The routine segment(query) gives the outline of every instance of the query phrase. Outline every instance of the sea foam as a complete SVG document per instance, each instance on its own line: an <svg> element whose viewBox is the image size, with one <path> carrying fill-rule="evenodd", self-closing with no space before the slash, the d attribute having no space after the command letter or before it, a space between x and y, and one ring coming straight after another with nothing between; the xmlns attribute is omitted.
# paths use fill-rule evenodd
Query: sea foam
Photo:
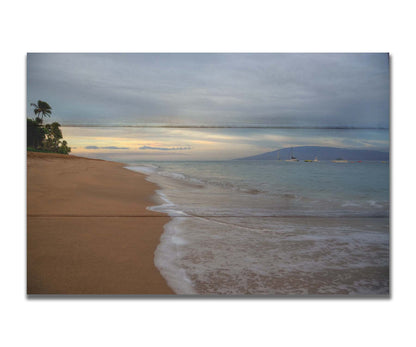
<svg viewBox="0 0 416 347"><path fill-rule="evenodd" d="M157 192L160 199L159 205L149 207L150 210L166 213L173 218L165 227L155 254L155 264L171 288L178 294L277 295L284 294L298 295L309 294L382 294L388 292L389 241L388 220L388 192L384 195L379 193L385 186L376 187L374 182L367 180L368 188L361 183L354 186L354 169L348 168L338 172L338 176L333 176L333 170L338 170L339 166L327 171L323 163L315 167L300 165L294 171L293 166L282 163L257 163L254 168L251 163L225 163L160 163L153 165L144 164L128 168L148 175L146 179L159 185ZM372 166L369 170L379 170L379 176L384 174L385 167ZM311 170L314 181L310 181L303 169ZM365 170L365 165L361 165L358 170Z"/></svg>

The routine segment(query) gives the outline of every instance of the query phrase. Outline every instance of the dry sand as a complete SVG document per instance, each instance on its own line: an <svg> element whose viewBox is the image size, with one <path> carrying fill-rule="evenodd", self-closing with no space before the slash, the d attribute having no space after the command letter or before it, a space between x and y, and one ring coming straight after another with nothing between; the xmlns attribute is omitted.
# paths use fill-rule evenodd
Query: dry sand
<svg viewBox="0 0 416 347"><path fill-rule="evenodd" d="M164 225L170 220L166 215L146 210L147 206L154 204L153 197L156 186L145 180L144 175L126 170L123 164L64 155L37 153L31 152L27 156L27 294L173 294L154 264L154 252L158 244Z"/></svg>

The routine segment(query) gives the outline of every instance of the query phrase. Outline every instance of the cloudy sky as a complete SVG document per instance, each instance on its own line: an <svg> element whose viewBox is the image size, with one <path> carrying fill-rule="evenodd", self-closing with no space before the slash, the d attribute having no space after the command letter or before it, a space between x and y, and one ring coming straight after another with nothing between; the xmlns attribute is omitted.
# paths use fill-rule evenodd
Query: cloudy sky
<svg viewBox="0 0 416 347"><path fill-rule="evenodd" d="M28 103L46 99L54 107L56 119L64 125L73 124L111 124L236 125L310 126L326 126L389 127L389 60L387 54L28 54Z"/></svg>
<svg viewBox="0 0 416 347"><path fill-rule="evenodd" d="M388 130L378 133L370 131L347 132L272 129L271 127L330 127L389 128L389 54L48 54L36 53L27 55L27 92L28 116L33 117L29 104L40 99L48 102L53 107L53 119L64 126L63 131L75 154L83 152L92 155L99 153L136 153L145 158L208 158L215 154L223 159L275 149L280 146L313 145L337 145L341 147L388 149ZM207 129L161 128L107 128L107 126L146 126L151 125L186 126L233 126L246 127L261 126L267 129ZM73 128L74 125L99 126L91 128Z"/></svg>

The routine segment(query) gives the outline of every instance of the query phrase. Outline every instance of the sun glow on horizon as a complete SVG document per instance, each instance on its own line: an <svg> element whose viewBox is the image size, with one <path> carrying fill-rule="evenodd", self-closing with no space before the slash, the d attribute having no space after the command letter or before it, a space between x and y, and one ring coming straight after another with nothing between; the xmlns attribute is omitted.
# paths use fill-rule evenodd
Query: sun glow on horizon
<svg viewBox="0 0 416 347"><path fill-rule="evenodd" d="M271 129L240 129L236 128L224 129L208 129L132 128L107 128L63 127L64 137L73 149L72 155L96 156L98 152L103 155L122 154L148 160L225 160L259 154L281 148L301 146L326 146L343 148L368 149L389 151L389 131L365 130L348 131L336 130L293 130Z"/></svg>

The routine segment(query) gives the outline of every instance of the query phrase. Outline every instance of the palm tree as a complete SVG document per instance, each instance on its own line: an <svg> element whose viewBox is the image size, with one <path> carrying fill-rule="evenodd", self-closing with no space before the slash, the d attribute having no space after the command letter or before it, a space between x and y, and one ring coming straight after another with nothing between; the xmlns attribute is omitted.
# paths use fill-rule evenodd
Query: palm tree
<svg viewBox="0 0 416 347"><path fill-rule="evenodd" d="M37 104L31 103L31 106L34 107L34 112L36 116L36 120L40 120L40 123L44 122L43 121L43 117L50 117L52 109L50 105L46 102L39 100L38 100ZM41 117L40 119L38 115L42 116Z"/></svg>

